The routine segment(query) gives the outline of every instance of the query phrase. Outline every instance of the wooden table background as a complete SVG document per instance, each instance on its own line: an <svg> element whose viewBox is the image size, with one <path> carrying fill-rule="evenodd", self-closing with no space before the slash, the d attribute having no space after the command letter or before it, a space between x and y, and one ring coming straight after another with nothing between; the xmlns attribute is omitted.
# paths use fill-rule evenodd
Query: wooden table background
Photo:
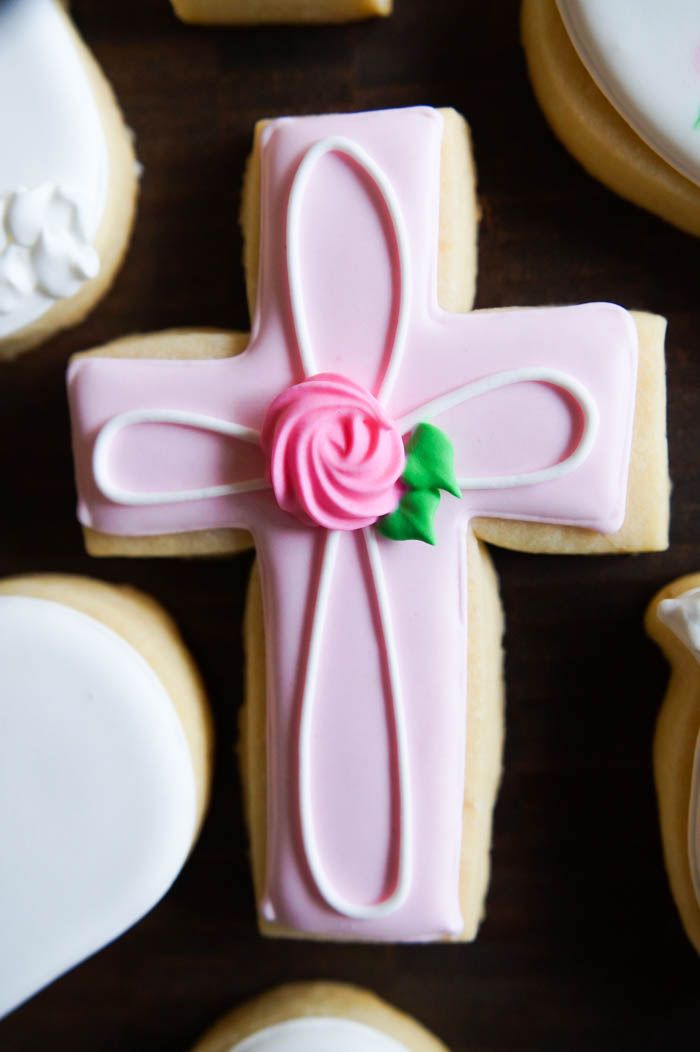
<svg viewBox="0 0 700 1052"><path fill-rule="evenodd" d="M112 292L83 325L1 371L0 472L5 484L0 552L0 573L67 570L135 584L155 594L174 614L207 679L218 735L213 803L200 841L172 892L140 925L0 1023L0 1047L7 1052L69 1047L74 1051L186 1050L219 1013L281 981L322 977L364 984L423 1020L456 1052L676 1050L698 1040L699 961L682 935L661 862L650 763L651 735L667 677L664 662L642 631L643 610L657 587L680 573L700 569L700 283L700 244L614 196L590 178L555 141L532 97L519 44L517 0L398 0L394 19L343 28L228 30L193 29L178 23L165 0L74 0L74 18L117 90L145 167L141 205L131 251ZM508 622L508 723L505 776L495 818L493 873L486 920L474 946L369 947L262 941L257 935L233 746L242 675L241 623L250 556L220 562L88 560L76 523L63 377L68 354L129 332L195 325L247 328L237 216L241 175L255 121L263 116L416 104L455 105L473 124L482 213L478 307L606 300L667 314L671 464L674 481L672 547L668 554L617 558L551 558L496 552Z"/></svg>

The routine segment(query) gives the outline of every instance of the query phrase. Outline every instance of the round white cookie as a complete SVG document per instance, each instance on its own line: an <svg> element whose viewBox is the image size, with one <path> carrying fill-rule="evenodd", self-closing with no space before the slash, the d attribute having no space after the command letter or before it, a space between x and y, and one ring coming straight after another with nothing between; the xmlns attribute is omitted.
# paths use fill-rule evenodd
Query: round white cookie
<svg viewBox="0 0 700 1052"><path fill-rule="evenodd" d="M371 993L349 985L319 982L287 985L271 991L231 1012L217 1023L197 1044L193 1052L325 1052L446 1052L445 1046L413 1019L382 1001Z"/></svg>
<svg viewBox="0 0 700 1052"><path fill-rule="evenodd" d="M302 1049L306 1052L350 1052L406 1052L406 1046L391 1037L361 1023L332 1017L311 1017L292 1020L269 1027L232 1046L231 1052L298 1052Z"/></svg>
<svg viewBox="0 0 700 1052"><path fill-rule="evenodd" d="M579 56L601 91L643 140L684 176L700 186L700 8L696 0L590 0L557 0L559 11Z"/></svg>
<svg viewBox="0 0 700 1052"><path fill-rule="evenodd" d="M689 233L700 236L700 13L694 0L522 0L523 42L533 87L539 103L555 134L592 175L617 193Z"/></svg>
<svg viewBox="0 0 700 1052"><path fill-rule="evenodd" d="M0 99L11 100L11 104L0 104L0 265L0 355L8 357L34 346L61 328L79 321L109 287L126 247L133 217L137 178L131 140L105 78L79 38L59 0L0 0Z"/></svg>
<svg viewBox="0 0 700 1052"><path fill-rule="evenodd" d="M209 734L202 690L185 651L162 611L144 597L84 579L41 577L12 579L0 583L0 828L3 834L0 873L0 1017L67 970L117 937L149 911L167 891L187 858L199 828L206 794ZM146 650L169 676L183 676L179 706L149 659L120 633L121 622L130 619Z"/></svg>

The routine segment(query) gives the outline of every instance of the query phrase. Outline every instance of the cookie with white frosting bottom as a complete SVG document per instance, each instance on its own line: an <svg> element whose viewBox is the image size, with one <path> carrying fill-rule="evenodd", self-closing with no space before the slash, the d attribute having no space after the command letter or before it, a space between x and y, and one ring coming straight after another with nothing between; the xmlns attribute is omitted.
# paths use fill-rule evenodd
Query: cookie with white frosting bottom
<svg viewBox="0 0 700 1052"><path fill-rule="evenodd" d="M175 880L197 836L208 798L211 749L210 719L201 680L172 620L156 602L139 592L80 577L37 575L0 580L0 826L3 835L0 875L0 1017L122 934L154 907Z"/></svg>
<svg viewBox="0 0 700 1052"><path fill-rule="evenodd" d="M138 180L132 142L108 81L76 31L63 5L56 0L0 0L0 99L12 101L0 107L0 357L9 358L38 345L62 329L80 322L109 288L126 250L134 213Z"/></svg>
<svg viewBox="0 0 700 1052"><path fill-rule="evenodd" d="M220 1020L196 1045L192 1052L295 1052L302 1049L306 1052L446 1052L445 1046L411 1017L386 1004L373 994L352 986L321 982L286 985L238 1008Z"/></svg>

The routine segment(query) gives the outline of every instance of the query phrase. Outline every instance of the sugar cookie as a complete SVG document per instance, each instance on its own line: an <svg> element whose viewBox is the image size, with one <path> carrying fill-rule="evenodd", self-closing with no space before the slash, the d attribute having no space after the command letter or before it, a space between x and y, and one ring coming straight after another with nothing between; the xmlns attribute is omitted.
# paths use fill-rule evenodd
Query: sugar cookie
<svg viewBox="0 0 700 1052"><path fill-rule="evenodd" d="M671 665L671 677L664 703L659 716L654 745L654 766L665 860L672 891L688 936L700 953L700 573L677 579L657 595L648 609L646 624L648 632L663 650Z"/></svg>
<svg viewBox="0 0 700 1052"><path fill-rule="evenodd" d="M175 333L127 339L73 360L68 378L81 520L93 554L166 555L235 551L254 537L261 571L252 578L246 624L247 686L241 753L261 928L267 933L336 939L414 941L474 938L480 920L488 878L491 817L500 774L502 735L501 613L496 579L482 540L533 552L624 552L666 547L668 504L662 319L606 305L468 312L474 290L476 217L473 171L465 124L454 112L416 109L273 121L259 132L244 194L245 260L253 322L252 338L228 333Z"/></svg>
<svg viewBox="0 0 700 1052"><path fill-rule="evenodd" d="M378 16L388 16L393 10L393 0L172 0L177 15L185 22L204 24L226 24L233 25L275 23L337 23L361 20Z"/></svg>
<svg viewBox="0 0 700 1052"><path fill-rule="evenodd" d="M0 106L0 139L6 146L0 153L0 357L8 358L38 345L60 330L81 321L109 288L127 247L135 205L137 178L132 144L110 86L57 0L3 0L0 4L0 97L12 103Z"/></svg>
<svg viewBox="0 0 700 1052"><path fill-rule="evenodd" d="M288 985L272 991L224 1016L198 1043L191 1052L298 1052L381 1052L447 1052L445 1046L410 1017L389 1006L374 995L352 986L319 982Z"/></svg>
<svg viewBox="0 0 700 1052"><path fill-rule="evenodd" d="M522 11L523 40L533 86L539 102L556 135L589 172L614 191L691 234L700 235L700 32L696 0L524 0Z"/></svg>
<svg viewBox="0 0 700 1052"><path fill-rule="evenodd" d="M138 592L79 577L40 575L0 580L0 826L3 837L0 895L0 1017L72 967L125 932L158 902L177 876L198 833L208 796L211 743L210 719L201 681L172 621L154 601Z"/></svg>

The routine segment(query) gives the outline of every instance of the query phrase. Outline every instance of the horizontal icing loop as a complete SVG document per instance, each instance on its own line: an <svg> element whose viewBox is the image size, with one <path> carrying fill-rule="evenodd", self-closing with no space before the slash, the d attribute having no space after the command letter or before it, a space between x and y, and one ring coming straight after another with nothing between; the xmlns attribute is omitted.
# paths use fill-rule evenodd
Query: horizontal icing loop
<svg viewBox="0 0 700 1052"><path fill-rule="evenodd" d="M388 678L395 734L399 811L398 831L399 845L397 873L394 888L386 898L374 904L359 904L349 901L335 889L325 870L316 837L313 819L313 801L310 760L313 718L318 685L321 648L331 586L341 535L339 531L329 531L324 540L321 568L312 608L310 637L307 651L299 730L299 812L302 838L307 864L318 893L335 912L352 919L365 921L392 915L405 903L411 886L413 845L411 791L407 731L401 684L399 658L391 622L390 603L383 571L378 541L371 530L364 530L363 534L379 618L380 632L380 647Z"/></svg>
<svg viewBox="0 0 700 1052"><path fill-rule="evenodd" d="M583 426L581 436L575 450L559 463L538 470L503 476L463 477L458 479L459 487L462 491L508 489L522 487L553 481L571 473L585 461L593 448L598 430L599 416L597 405L587 388L573 377L557 370L538 368L525 368L495 374L465 385L434 400L401 419L396 426L405 435L419 422L430 421L470 400L509 386L524 383L541 383L560 389L574 399L583 417Z"/></svg>
<svg viewBox="0 0 700 1052"><path fill-rule="evenodd" d="M405 453L401 436L376 399L365 388L344 377L333 374L318 374L283 391L271 404L266 415L261 438L262 448L268 459L270 481L279 506L306 524L336 530L354 530L370 525L396 507L400 498L399 481L405 465Z"/></svg>
<svg viewBox="0 0 700 1052"><path fill-rule="evenodd" d="M290 194L287 217L287 266L291 311L301 362L305 377L311 377L318 371L309 330L301 280L301 240L299 232L304 195L313 169L321 158L330 153L335 153L348 158L357 164L378 190L392 224L395 238L401 284L399 305L395 326L393 345L377 396L385 401L391 392L402 361L408 324L408 309L410 297L409 239L398 198L392 184L382 169L358 143L344 137L328 137L320 140L307 150L296 172Z"/></svg>
<svg viewBox="0 0 700 1052"><path fill-rule="evenodd" d="M265 489L269 486L265 479L253 479L242 482L201 487L176 491L136 491L123 488L112 480L109 460L112 444L119 433L132 426L154 424L161 424L179 426L239 439L252 444L258 444L261 436L254 429L206 415L185 411L156 409L128 411L113 417L100 429L93 451L93 473L96 485L103 496L114 503L134 507L181 503L203 500Z"/></svg>
<svg viewBox="0 0 700 1052"><path fill-rule="evenodd" d="M0 314L9 314L36 292L56 300L73 296L85 281L95 277L99 273L100 261L86 234L77 202L66 191L48 181L32 188L21 188L0 198Z"/></svg>

